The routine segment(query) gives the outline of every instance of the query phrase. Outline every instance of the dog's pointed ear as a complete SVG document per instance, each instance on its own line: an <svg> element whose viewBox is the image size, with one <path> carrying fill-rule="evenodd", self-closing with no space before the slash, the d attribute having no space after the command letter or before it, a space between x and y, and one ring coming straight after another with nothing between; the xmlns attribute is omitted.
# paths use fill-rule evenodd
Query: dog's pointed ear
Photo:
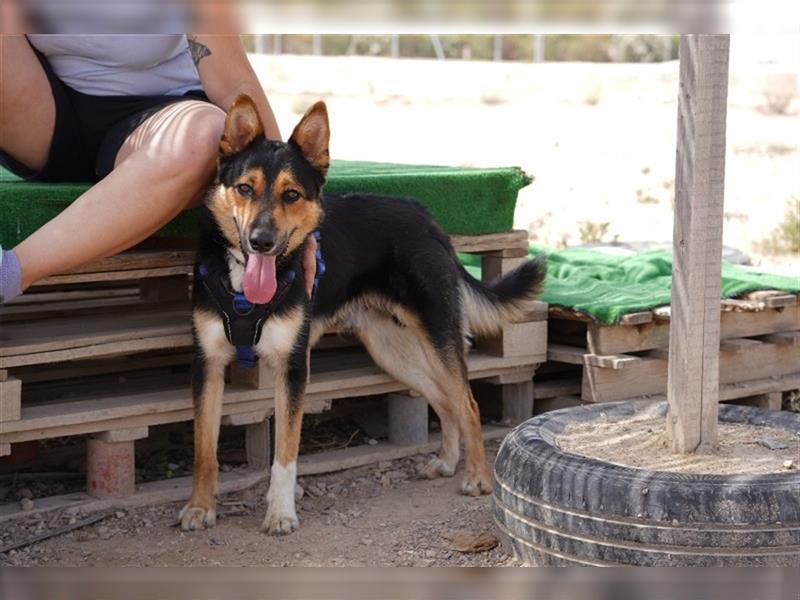
<svg viewBox="0 0 800 600"><path fill-rule="evenodd" d="M264 128L255 104L250 96L242 94L233 102L227 113L223 135L220 144L220 152L224 155L230 155L238 153L246 147L257 137L264 134Z"/></svg>
<svg viewBox="0 0 800 600"><path fill-rule="evenodd" d="M308 162L324 175L326 174L330 164L329 147L330 132L327 109L324 102L319 101L312 105L307 111L292 133L290 141L297 145Z"/></svg>

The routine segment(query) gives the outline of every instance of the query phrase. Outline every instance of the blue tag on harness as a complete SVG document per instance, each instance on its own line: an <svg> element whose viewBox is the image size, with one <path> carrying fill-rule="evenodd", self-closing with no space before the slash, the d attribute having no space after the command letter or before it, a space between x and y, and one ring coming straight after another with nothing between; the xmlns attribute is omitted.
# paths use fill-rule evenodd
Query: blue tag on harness
<svg viewBox="0 0 800 600"><path fill-rule="evenodd" d="M254 368L256 365L256 356L253 347L249 346L236 346L237 363L240 368Z"/></svg>
<svg viewBox="0 0 800 600"><path fill-rule="evenodd" d="M234 293L233 305L235 310L238 314L243 315L248 314L252 310L254 305L245 297L243 293Z"/></svg>

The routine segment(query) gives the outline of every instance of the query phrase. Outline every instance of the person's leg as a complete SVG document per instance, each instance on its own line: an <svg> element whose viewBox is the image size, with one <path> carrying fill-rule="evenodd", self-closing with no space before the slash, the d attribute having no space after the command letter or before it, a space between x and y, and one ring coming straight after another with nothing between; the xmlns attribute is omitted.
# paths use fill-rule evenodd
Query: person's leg
<svg viewBox="0 0 800 600"><path fill-rule="evenodd" d="M40 171L46 164L55 125L55 104L47 77L33 50L23 35L4 35L0 36L0 149L33 171Z"/></svg>
<svg viewBox="0 0 800 600"><path fill-rule="evenodd" d="M55 104L47 77L33 50L23 35L4 35L0 36L0 151L15 161L19 166L32 172L42 169L46 163L55 125ZM20 294L22 283L20 262L13 250L4 249L0 245L0 303Z"/></svg>
<svg viewBox="0 0 800 600"><path fill-rule="evenodd" d="M197 101L187 101L167 106L148 119L129 136L117 154L116 167L110 174L73 202L69 207L22 242L14 249L21 265L23 290L42 278L127 249L146 238L172 219L183 209L195 202L212 177L219 142L224 125L225 113L211 104Z"/></svg>

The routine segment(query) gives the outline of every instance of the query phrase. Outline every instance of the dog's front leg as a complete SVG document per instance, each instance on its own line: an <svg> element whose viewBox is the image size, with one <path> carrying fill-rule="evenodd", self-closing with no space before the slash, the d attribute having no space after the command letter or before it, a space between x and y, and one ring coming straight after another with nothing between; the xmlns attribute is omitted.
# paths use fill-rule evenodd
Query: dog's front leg
<svg viewBox="0 0 800 600"><path fill-rule="evenodd" d="M197 310L194 315L195 332L199 343L194 359L192 381L192 390L194 402L194 462L192 495L188 503L184 506L179 515L182 529L188 531L214 526L216 521L215 503L218 481L217 447L221 416L225 369L232 356L232 349L227 343L221 321Z"/></svg>
<svg viewBox="0 0 800 600"><path fill-rule="evenodd" d="M308 375L308 335L307 324L299 336L300 340L294 347L286 360L277 361L275 393L275 416L276 448L267 498L268 506L262 529L273 535L285 535L297 529L298 523L295 507L296 467L303 413L303 402Z"/></svg>

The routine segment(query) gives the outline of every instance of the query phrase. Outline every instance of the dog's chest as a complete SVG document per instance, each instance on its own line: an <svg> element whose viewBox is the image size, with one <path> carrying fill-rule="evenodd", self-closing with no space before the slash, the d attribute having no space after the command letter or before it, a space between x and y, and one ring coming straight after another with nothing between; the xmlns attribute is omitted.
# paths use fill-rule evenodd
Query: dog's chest
<svg viewBox="0 0 800 600"><path fill-rule="evenodd" d="M235 292L242 292L242 282L244 274L244 257L240 250L228 249L227 259L229 270L229 275L231 287Z"/></svg>

